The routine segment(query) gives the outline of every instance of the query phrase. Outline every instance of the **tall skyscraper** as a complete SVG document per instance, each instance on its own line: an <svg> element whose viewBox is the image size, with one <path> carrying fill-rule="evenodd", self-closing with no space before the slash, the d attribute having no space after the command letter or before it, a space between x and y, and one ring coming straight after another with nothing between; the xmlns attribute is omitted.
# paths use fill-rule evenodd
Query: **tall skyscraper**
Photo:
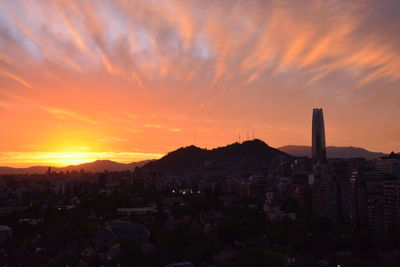
<svg viewBox="0 0 400 267"><path fill-rule="evenodd" d="M312 129L312 158L313 164L325 164L326 162L326 149L325 134L324 125L323 110L321 109L315 108L314 110L313 108Z"/></svg>

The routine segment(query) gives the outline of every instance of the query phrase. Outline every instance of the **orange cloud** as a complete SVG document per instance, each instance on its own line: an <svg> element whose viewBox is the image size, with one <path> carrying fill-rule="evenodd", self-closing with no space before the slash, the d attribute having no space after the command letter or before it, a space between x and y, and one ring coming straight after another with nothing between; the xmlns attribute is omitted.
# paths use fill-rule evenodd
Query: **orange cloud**
<svg viewBox="0 0 400 267"><path fill-rule="evenodd" d="M398 139L400 127L390 122L399 121L400 41L398 36L400 4L395 0L373 1L325 1L321 0L289 1L248 0L244 1L180 0L156 1L102 1L55 0L47 1L0 1L0 128L9 130L0 132L0 138L5 141L0 151L14 151L22 145L27 151L30 144L40 144L48 152L66 139L77 147L84 146L106 151L137 151L141 153L162 154L179 146L192 144L194 134L199 145L210 147L236 140L238 131L245 133L259 124L257 137L264 139L271 145L309 144L310 110L316 106L322 106L326 111L328 144L361 146L380 151L400 150ZM386 143L381 140L382 135L391 137ZM67 131L73 131L71 136L62 135ZM110 136L126 141L120 142ZM377 126L370 130L371 123Z"/></svg>
<svg viewBox="0 0 400 267"><path fill-rule="evenodd" d="M1 71L0 69L0 75L1 75L15 81L24 86L30 88L32 88L32 85L28 82L22 78L14 74L7 71Z"/></svg>

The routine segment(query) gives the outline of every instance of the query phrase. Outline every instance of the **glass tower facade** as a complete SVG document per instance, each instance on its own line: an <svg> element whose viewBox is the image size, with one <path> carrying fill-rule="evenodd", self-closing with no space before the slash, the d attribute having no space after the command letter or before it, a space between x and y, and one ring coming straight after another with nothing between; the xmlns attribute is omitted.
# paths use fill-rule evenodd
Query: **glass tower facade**
<svg viewBox="0 0 400 267"><path fill-rule="evenodd" d="M312 125L312 158L313 164L325 164L326 162L326 147L325 134L324 125L323 110L319 108L315 108L314 110L313 108Z"/></svg>

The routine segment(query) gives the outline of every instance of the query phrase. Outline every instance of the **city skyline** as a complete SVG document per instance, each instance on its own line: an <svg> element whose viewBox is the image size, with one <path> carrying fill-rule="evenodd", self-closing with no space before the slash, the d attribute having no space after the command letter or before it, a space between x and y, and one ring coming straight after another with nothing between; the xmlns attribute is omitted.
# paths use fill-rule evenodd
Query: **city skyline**
<svg viewBox="0 0 400 267"><path fill-rule="evenodd" d="M400 4L395 0L375 1L289 1L200 1L123 1L38 1L1 1L0 6L0 151L0 166L30 166L34 163L57 165L77 164L102 159L127 162L160 157L176 148L193 144L208 148L226 145L253 134L273 147L288 145L310 145L310 110L318 106L325 110L326 134L329 145L362 147L371 151L388 153L400 151L400 75L400 40L398 36Z"/></svg>

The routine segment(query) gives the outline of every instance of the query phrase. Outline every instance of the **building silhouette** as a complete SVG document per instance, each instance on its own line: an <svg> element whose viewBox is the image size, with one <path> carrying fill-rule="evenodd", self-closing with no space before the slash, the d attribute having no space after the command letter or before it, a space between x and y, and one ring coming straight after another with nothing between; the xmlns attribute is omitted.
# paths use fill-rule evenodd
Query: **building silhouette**
<svg viewBox="0 0 400 267"><path fill-rule="evenodd" d="M386 230L390 231L394 228L398 228L400 225L400 184L398 180L396 181L389 181L384 184L384 218Z"/></svg>
<svg viewBox="0 0 400 267"><path fill-rule="evenodd" d="M323 110L319 108L315 108L314 110L313 108L312 127L312 158L313 164L325 164L326 162L326 147L325 134L324 125Z"/></svg>
<svg viewBox="0 0 400 267"><path fill-rule="evenodd" d="M325 136L323 112L322 109L316 108L313 110L312 127L312 158L314 181L312 188L312 211L315 215L329 218L335 221L343 218L347 218L349 213L349 200L348 163L340 159L332 159L327 162Z"/></svg>

